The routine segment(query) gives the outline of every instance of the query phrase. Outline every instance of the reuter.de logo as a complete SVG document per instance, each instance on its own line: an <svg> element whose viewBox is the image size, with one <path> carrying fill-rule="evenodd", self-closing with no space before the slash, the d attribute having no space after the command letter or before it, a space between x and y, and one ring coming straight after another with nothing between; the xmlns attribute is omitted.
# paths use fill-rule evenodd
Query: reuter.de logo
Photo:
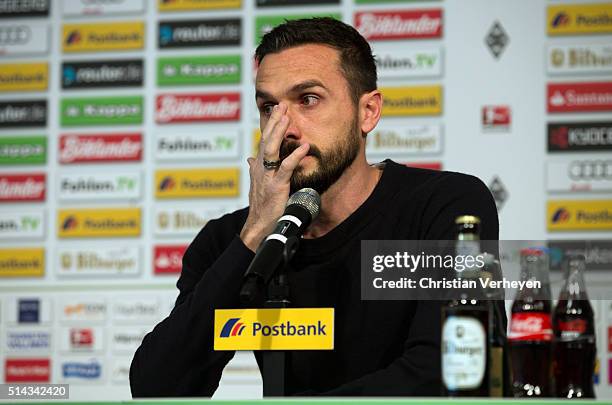
<svg viewBox="0 0 612 405"><path fill-rule="evenodd" d="M240 318L230 318L225 324L220 334L220 338L227 338L231 336L240 336L243 332L246 327L245 323L240 322Z"/></svg>
<svg viewBox="0 0 612 405"><path fill-rule="evenodd" d="M142 135L138 133L131 134L111 134L89 135L61 135L59 145L59 161L63 164L92 163L121 162L138 161L142 160L142 152L143 148Z"/></svg>
<svg viewBox="0 0 612 405"><path fill-rule="evenodd" d="M46 180L46 175L43 173L38 173L36 174L20 174L0 175L0 203L5 202L26 202L43 201L45 200Z"/></svg>
<svg viewBox="0 0 612 405"><path fill-rule="evenodd" d="M236 121L240 119L240 93L221 93L217 94L174 94L161 95L157 97L156 123L163 124L181 122L200 122L223 121Z"/></svg>
<svg viewBox="0 0 612 405"><path fill-rule="evenodd" d="M548 113L569 112L585 112L612 111L612 82L586 82L584 83L550 83L547 90L548 108Z"/></svg>
<svg viewBox="0 0 612 405"><path fill-rule="evenodd" d="M440 38L442 34L442 9L426 9L424 10L396 11L380 12L360 12L355 14L355 27L367 40L407 39Z"/></svg>

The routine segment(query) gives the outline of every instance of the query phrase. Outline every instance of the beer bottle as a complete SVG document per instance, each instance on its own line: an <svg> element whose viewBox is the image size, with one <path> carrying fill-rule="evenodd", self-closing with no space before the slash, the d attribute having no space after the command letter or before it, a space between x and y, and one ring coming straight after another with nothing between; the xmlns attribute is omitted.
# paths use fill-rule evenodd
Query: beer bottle
<svg viewBox="0 0 612 405"><path fill-rule="evenodd" d="M488 344L489 336L489 308L487 304L477 292L468 290L459 293L442 308L442 368L443 394L449 396L460 396L483 397L489 396L490 385L488 368L489 362ZM457 218L455 222L457 227L456 257L469 255L475 257L480 254L479 231L480 218L469 215L465 215ZM458 279L473 280L480 286L478 279L480 273L477 267L468 267L460 271L456 270L455 274Z"/></svg>
<svg viewBox="0 0 612 405"><path fill-rule="evenodd" d="M570 255L565 259L566 271L566 278L563 287L560 292L559 299L553 315L554 347L554 359L553 366L556 384L556 396L564 398L594 398L593 374L595 370L596 354L596 342L593 310L588 299L583 274L585 267L585 259L583 255Z"/></svg>

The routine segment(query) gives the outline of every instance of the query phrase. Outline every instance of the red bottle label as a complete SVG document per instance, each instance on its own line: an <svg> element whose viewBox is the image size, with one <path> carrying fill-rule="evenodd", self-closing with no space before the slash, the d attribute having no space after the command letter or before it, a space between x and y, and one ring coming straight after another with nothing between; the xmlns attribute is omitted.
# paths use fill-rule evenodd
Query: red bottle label
<svg viewBox="0 0 612 405"><path fill-rule="evenodd" d="M550 314L541 312L522 312L512 314L509 334L508 339L512 341L552 341L552 324Z"/></svg>
<svg viewBox="0 0 612 405"><path fill-rule="evenodd" d="M583 334L586 330L587 324L585 320L581 319L574 319L576 320L564 321L558 321L558 328L560 332L570 332L578 334Z"/></svg>

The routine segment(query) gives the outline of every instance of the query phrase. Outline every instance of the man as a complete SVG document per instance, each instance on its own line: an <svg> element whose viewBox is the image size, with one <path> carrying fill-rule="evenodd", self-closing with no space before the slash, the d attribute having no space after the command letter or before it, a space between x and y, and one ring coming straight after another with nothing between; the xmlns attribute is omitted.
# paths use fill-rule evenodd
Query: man
<svg viewBox="0 0 612 405"><path fill-rule="evenodd" d="M360 295L360 241L370 239L454 239L454 219L461 214L476 214L482 219L482 239L498 239L497 211L488 189L476 178L460 174L408 168L391 161L375 166L368 165L365 155L366 136L379 122L383 99L376 86L376 66L368 43L353 27L327 17L286 22L265 35L257 51L256 102L259 110L262 136L258 157L249 159L250 173L249 207L209 222L186 251L178 286L180 293L172 313L148 334L134 356L129 377L133 396L210 396L215 392L223 369L234 353L213 351L213 310L239 307L239 293L242 277L261 241L272 231L291 193L303 187L312 187L322 195L321 213L308 228L288 269L292 307L335 307L335 349L331 351L289 351L286 384L287 395L440 395L440 303L429 301L362 301ZM261 368L261 356L255 355Z"/></svg>

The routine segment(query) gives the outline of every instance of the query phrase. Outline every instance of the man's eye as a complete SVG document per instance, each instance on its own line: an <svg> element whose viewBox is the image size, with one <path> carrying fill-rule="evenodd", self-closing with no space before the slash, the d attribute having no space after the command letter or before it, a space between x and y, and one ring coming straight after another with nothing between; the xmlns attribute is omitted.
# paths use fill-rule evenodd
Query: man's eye
<svg viewBox="0 0 612 405"><path fill-rule="evenodd" d="M261 110L263 113L263 114L268 116L272 114L272 109L273 111L274 104L266 104L262 106Z"/></svg>
<svg viewBox="0 0 612 405"><path fill-rule="evenodd" d="M304 105L311 106L311 105L315 105L318 103L319 99L315 96L311 95L307 95L302 98Z"/></svg>

